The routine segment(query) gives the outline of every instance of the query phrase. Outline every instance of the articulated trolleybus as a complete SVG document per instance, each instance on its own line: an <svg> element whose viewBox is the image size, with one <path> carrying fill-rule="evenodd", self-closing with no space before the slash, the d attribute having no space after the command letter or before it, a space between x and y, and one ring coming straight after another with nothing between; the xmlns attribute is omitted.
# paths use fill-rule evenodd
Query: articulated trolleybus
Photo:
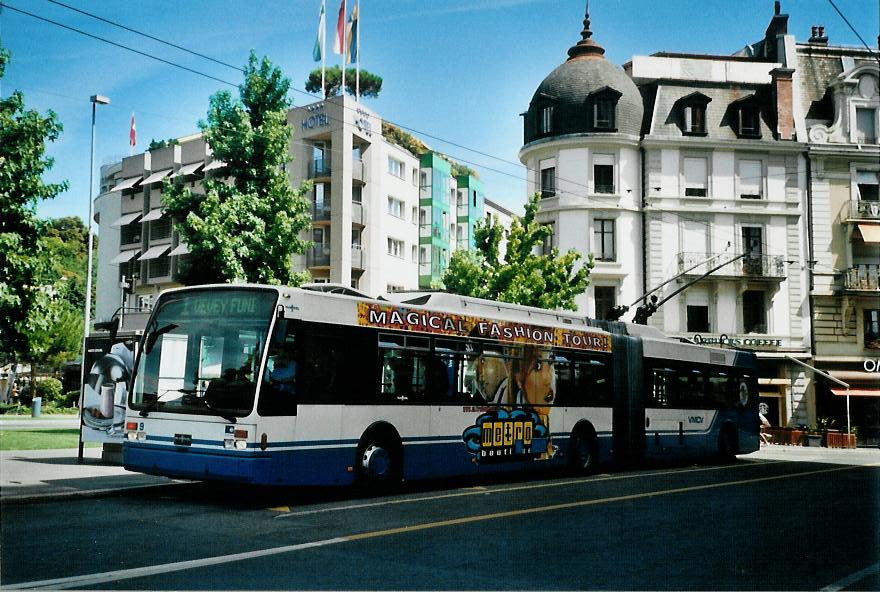
<svg viewBox="0 0 880 592"><path fill-rule="evenodd" d="M123 459L128 470L181 478L225 480L276 485L379 484L399 480L565 466L587 473L603 461L630 462L644 458L732 456L758 449L756 357L752 353L687 344L646 326L592 321L581 316L439 293L393 294L377 301L347 289L340 293L285 287L223 285L171 290L160 295L144 334L129 391Z"/></svg>

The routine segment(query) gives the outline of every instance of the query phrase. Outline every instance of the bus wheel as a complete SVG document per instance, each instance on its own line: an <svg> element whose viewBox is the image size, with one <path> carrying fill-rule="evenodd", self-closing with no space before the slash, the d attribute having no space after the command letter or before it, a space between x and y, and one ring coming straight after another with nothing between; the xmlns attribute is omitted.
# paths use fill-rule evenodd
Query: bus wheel
<svg viewBox="0 0 880 592"><path fill-rule="evenodd" d="M719 438L718 451L719 459L723 462L731 462L735 460L738 447L737 438L736 434L730 426L725 426L721 431Z"/></svg>
<svg viewBox="0 0 880 592"><path fill-rule="evenodd" d="M598 446L595 438L585 430L580 430L571 437L569 448L569 465L572 471L578 474L590 474L596 471L598 463Z"/></svg>
<svg viewBox="0 0 880 592"><path fill-rule="evenodd" d="M380 440L367 440L358 449L357 475L359 483L371 489L386 490L400 481L400 462L395 448Z"/></svg>

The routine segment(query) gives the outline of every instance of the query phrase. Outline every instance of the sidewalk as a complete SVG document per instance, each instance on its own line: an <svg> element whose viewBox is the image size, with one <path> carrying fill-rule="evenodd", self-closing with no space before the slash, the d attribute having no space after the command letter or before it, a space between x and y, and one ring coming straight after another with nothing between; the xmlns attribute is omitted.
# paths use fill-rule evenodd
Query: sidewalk
<svg viewBox="0 0 880 592"><path fill-rule="evenodd" d="M102 448L85 448L83 464L77 464L77 448L68 449L16 451L0 451L0 503L30 503L45 500L53 500L111 495L125 489L151 487L176 483L171 479L126 471L121 466L101 463Z"/></svg>

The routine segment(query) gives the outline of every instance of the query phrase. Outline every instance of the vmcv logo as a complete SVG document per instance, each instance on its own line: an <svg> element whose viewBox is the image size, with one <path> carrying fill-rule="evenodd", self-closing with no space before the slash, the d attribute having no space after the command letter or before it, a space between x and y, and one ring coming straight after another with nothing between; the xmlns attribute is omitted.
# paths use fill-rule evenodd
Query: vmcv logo
<svg viewBox="0 0 880 592"><path fill-rule="evenodd" d="M689 416L688 419L688 423L691 424L702 424L704 421L704 417L700 416Z"/></svg>

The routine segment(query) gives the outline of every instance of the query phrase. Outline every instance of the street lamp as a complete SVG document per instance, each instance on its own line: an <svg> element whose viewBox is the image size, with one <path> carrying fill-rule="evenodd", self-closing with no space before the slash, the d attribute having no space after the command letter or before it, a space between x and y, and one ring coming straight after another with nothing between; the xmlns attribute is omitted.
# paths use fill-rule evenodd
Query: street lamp
<svg viewBox="0 0 880 592"><path fill-rule="evenodd" d="M86 340L89 332L91 300L93 259L92 253L93 249L93 233L92 228L93 208L95 141L95 130L96 110L97 104L106 105L110 104L110 99L101 95L94 95L89 98L92 106L90 176L88 195L88 210L87 227L88 231L87 252L87 265L86 288L84 312L84 330L81 361L81 394L85 383L86 373ZM80 429L80 436L78 460L81 464L83 457L83 446ZM80 408L82 411L82 393L80 399Z"/></svg>

